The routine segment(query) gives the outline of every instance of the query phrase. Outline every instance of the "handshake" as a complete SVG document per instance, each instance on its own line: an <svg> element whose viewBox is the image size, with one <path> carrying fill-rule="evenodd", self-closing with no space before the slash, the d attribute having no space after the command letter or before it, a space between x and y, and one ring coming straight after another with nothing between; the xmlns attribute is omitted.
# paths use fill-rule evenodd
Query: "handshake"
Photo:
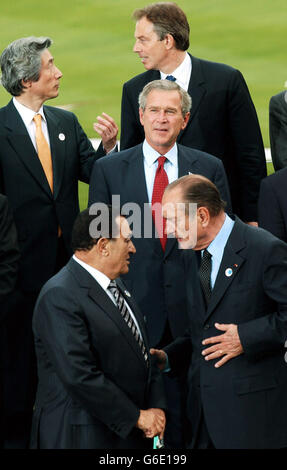
<svg viewBox="0 0 287 470"><path fill-rule="evenodd" d="M160 409L156 408L151 408L147 410L140 410L140 415L138 420L136 426L144 432L146 438L152 438L159 435L159 439L162 440L164 434L166 423L166 419L164 411ZM155 349L151 349L150 353L156 357L157 363L159 369L164 370L166 363L167 357L164 351Z"/></svg>
<svg viewBox="0 0 287 470"><path fill-rule="evenodd" d="M151 408L146 410L140 410L140 415L137 422L136 427L143 431L146 438L152 438L159 435L159 439L163 439L165 429L166 421L165 414L163 410L158 408Z"/></svg>

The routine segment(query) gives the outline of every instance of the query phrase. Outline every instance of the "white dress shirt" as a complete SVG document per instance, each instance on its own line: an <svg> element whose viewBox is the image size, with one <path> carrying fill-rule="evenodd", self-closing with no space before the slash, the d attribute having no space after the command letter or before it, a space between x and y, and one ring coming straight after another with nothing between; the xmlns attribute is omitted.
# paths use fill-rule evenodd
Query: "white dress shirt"
<svg viewBox="0 0 287 470"><path fill-rule="evenodd" d="M20 103L14 96L13 98L13 103L20 115L22 119L36 151L37 153L36 139L35 134L36 136L36 127L35 123L33 119L36 114L40 114L42 117L42 121L41 119L43 133L50 147L50 141L48 132L47 123L43 110L43 105L38 112L36 112Z"/></svg>
<svg viewBox="0 0 287 470"><path fill-rule="evenodd" d="M187 92L191 76L192 70L192 64L191 57L186 52L185 58L183 61L172 73L166 74L160 71L161 79L166 79L167 75L171 75L175 77L176 79L176 83Z"/></svg>
<svg viewBox="0 0 287 470"><path fill-rule="evenodd" d="M115 298L112 293L108 288L109 285L111 280L103 273L95 268L79 259L74 255L73 254L73 259L79 264L95 279L105 292L110 298L117 308L118 308ZM136 318L135 317L129 305L128 304L124 298L124 300L125 304L136 325L142 339L142 336L141 331Z"/></svg>
<svg viewBox="0 0 287 470"><path fill-rule="evenodd" d="M155 176L158 165L157 158L162 155L160 154L147 143L146 139L143 144L144 166L145 175L147 191L149 203L151 204L152 200L152 196ZM178 150L176 142L173 147L164 155L167 159L164 164L164 168L167 174L169 183L175 181L178 177Z"/></svg>

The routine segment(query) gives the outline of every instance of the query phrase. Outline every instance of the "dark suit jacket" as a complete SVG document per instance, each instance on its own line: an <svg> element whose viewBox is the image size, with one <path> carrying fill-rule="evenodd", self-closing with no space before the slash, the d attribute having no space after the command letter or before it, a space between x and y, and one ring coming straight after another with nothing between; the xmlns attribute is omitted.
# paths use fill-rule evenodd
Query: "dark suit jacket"
<svg viewBox="0 0 287 470"><path fill-rule="evenodd" d="M287 166L287 91L283 91L271 97L269 107L269 127L270 137L271 153L273 165L276 171L281 169Z"/></svg>
<svg viewBox="0 0 287 470"><path fill-rule="evenodd" d="M54 107L44 106L44 112L47 119L53 164L54 188L54 194L52 194L39 159L22 120L12 101L5 107L0 109L0 191L7 196L12 209L17 230L21 254L19 277L19 283L22 290L29 291L37 291L55 272L58 237L58 225L62 230L66 251L71 254L70 240L73 223L79 211L78 192L78 180L89 182L89 178L94 161L103 154L102 148L96 154L89 140L79 124L75 115L71 113ZM58 139L60 133L65 135L65 140Z"/></svg>
<svg viewBox="0 0 287 470"><path fill-rule="evenodd" d="M137 251L133 258L129 273L123 278L131 290L147 320L147 327L151 346L157 345L161 339L168 319L169 324L173 338L183 334L187 324L181 253L174 238L168 239L165 251L163 254L159 239L154 237L150 238L136 237L135 232L133 241ZM144 236L144 228L148 228L144 220L143 204L147 204L147 216L151 215L146 186L143 158L142 144L131 149L118 153L116 158L112 157L100 159L95 165L91 177L89 199L89 204L96 202L112 203L112 195L120 195L120 206L130 202L137 203L141 209L141 232ZM179 177L188 174L189 172L202 174L212 180L218 187L224 200L228 201L230 208L230 201L227 181L221 161L205 153L178 145L178 155Z"/></svg>
<svg viewBox="0 0 287 470"><path fill-rule="evenodd" d="M190 323L189 335L166 348L172 369L176 369L192 349L192 357L189 372L188 414L193 430L197 430L202 405L209 434L216 448L278 448L287 446L287 430L286 426L287 414L286 400L287 388L287 365L284 359L284 344L287 334L287 245L262 229L250 227L236 219L234 227L228 240L208 308L204 307L202 293L199 283L196 262L190 263L186 273L188 304ZM214 327L215 322L226 324L234 323L238 325L238 330L244 353L232 359L218 369L213 366L217 360L206 361L201 354L203 348L201 340L223 334ZM225 273L227 268L231 268L234 272L229 278Z"/></svg>
<svg viewBox="0 0 287 470"><path fill-rule="evenodd" d="M17 278L18 264L20 255L18 246L16 228L13 219L11 209L9 208L7 198L0 194L0 306L3 304L4 300L14 290ZM1 306L0 308L0 319L1 317Z"/></svg>
<svg viewBox="0 0 287 470"><path fill-rule="evenodd" d="M149 448L152 444L152 440L145 439L142 432L135 428L139 415L139 410L152 407L165 408L160 372L149 357L149 367L145 361L142 352L131 331L112 301L91 275L72 258L67 265L43 287L35 308L33 320L33 327L38 365L39 382L35 407L31 440L31 447L50 448ZM125 294L126 290L122 282L117 279L117 284L136 317L148 350L148 344L143 319L133 299Z"/></svg>
<svg viewBox="0 0 287 470"><path fill-rule="evenodd" d="M284 168L262 180L261 185L258 204L259 225L287 243L287 199L286 195L287 181L287 168Z"/></svg>
<svg viewBox="0 0 287 470"><path fill-rule="evenodd" d="M198 149L214 155L222 160L229 182L233 210L245 221L252 221L257 220L257 202L261 178L266 177L266 165L263 144L259 125L255 109L246 84L241 73L229 66L202 60L192 56L192 73L188 91L192 98L192 106L190 119L186 129L179 134L178 141L182 145ZM144 140L144 130L139 121L138 96L146 84L153 80L160 79L160 72L155 70L149 70L133 78L123 85L121 120L121 150L135 146Z"/></svg>

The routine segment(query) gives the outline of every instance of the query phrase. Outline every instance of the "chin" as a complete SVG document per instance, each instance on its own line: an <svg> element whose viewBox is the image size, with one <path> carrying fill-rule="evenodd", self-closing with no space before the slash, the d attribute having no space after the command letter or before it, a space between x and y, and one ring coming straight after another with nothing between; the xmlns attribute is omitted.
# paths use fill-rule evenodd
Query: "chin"
<svg viewBox="0 0 287 470"><path fill-rule="evenodd" d="M177 240L178 244L178 248L181 249L193 249L195 245L194 240L187 239L183 239L179 240L179 239Z"/></svg>

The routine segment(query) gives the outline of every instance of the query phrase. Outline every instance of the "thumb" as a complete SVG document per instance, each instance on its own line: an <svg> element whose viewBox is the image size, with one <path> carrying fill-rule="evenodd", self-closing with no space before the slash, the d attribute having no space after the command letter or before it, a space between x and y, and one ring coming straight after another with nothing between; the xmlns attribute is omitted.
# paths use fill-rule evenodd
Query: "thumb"
<svg viewBox="0 0 287 470"><path fill-rule="evenodd" d="M215 323L215 326L218 330L223 331L227 331L229 326L230 325L224 324Z"/></svg>

